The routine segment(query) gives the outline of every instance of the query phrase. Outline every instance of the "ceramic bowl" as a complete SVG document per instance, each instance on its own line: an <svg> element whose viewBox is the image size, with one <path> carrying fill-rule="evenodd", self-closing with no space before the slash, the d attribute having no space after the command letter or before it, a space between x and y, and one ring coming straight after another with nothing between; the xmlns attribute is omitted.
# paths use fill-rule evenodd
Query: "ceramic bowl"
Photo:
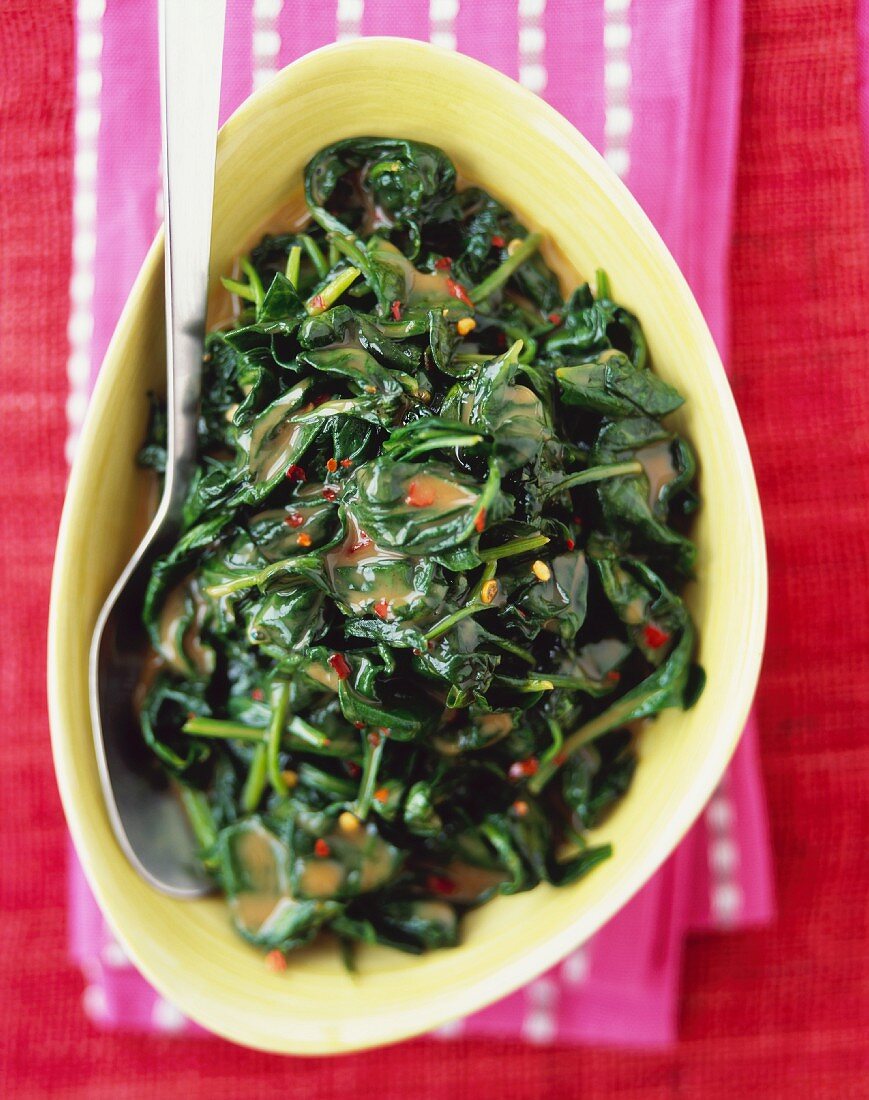
<svg viewBox="0 0 869 1100"><path fill-rule="evenodd" d="M361 951L358 975L347 974L332 946L315 947L291 956L288 971L276 976L232 930L223 900L173 901L139 880L116 844L103 803L91 734L87 684L88 646L98 609L131 551L142 484L133 459L146 427L146 390L161 384L163 331L162 240L156 240L131 293L101 371L71 476L58 544L51 607L49 681L53 750L62 800L79 857L101 907L134 962L161 993L201 1025L242 1044L277 1052L326 1054L386 1044L431 1029L504 996L555 963L596 931L647 881L693 823L720 779L745 723L758 673L765 627L766 573L762 523L749 453L729 387L707 326L673 259L629 192L577 131L535 95L478 62L416 42L394 39L367 39L326 48L300 59L244 103L223 128L219 139L212 263L214 283L259 227L299 190L304 163L324 144L355 135L403 136L443 146L465 178L488 188L551 242L545 254L571 284L606 268L616 298L641 317L657 371L688 398L675 420L699 451L702 506L694 530L700 557L688 600L699 627L699 657L709 676L706 690L692 711L667 711L641 735L640 765L630 792L594 839L612 841L615 855L585 879L562 891L543 886L520 896L496 899L465 918L461 946L415 958L377 947Z"/></svg>

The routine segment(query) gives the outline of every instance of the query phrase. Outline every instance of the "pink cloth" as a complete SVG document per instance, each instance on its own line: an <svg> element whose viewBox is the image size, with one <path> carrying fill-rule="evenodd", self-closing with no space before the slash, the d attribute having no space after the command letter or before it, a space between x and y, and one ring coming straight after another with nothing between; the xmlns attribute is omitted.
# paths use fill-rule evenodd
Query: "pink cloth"
<svg viewBox="0 0 869 1100"><path fill-rule="evenodd" d="M281 66L340 35L389 33L440 41L493 65L540 91L602 151L625 179L663 235L694 288L720 346L726 350L729 247L738 120L741 12L739 0L610 0L606 2L491 0L486 4L440 0L366 0L357 4L229 0L221 116L225 117L250 92L254 69ZM750 722L724 784L683 843L648 885L589 943L527 988L443 1031L447 1034L512 1034L533 1041L594 1041L642 1047L674 1041L682 945L688 931L747 926L770 920L773 906L769 848L754 724ZM94 375L158 221L159 137L155 0L109 0L101 20L101 122L97 139L96 232L91 360ZM71 947L88 980L84 1007L105 1027L196 1031L132 969L111 937L73 858L70 883Z"/></svg>

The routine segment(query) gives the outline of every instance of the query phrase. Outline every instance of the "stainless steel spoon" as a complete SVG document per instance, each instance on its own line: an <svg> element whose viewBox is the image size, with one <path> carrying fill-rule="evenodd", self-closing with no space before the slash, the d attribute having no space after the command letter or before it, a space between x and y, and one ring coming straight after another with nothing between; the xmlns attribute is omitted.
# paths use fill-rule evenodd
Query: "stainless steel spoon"
<svg viewBox="0 0 869 1100"><path fill-rule="evenodd" d="M211 889L196 857L196 844L182 807L143 742L132 700L147 646L141 615L144 591L155 558L170 548L178 537L182 506L196 458L196 427L208 282L216 145L226 0L160 0L160 75L164 169L164 206L168 432L167 464L162 500L149 530L104 604L95 628L90 655L90 699L94 737L106 805L117 840L139 874L159 890L176 897L196 897Z"/></svg>

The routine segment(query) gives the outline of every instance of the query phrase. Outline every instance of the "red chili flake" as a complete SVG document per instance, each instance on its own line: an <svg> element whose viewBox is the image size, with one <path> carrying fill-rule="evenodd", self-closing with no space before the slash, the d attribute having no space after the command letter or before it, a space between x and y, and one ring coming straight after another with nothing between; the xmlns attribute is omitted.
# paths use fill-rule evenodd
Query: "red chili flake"
<svg viewBox="0 0 869 1100"><path fill-rule="evenodd" d="M287 515L284 519L284 524L292 528L297 528L304 523L304 518L301 514L293 512Z"/></svg>
<svg viewBox="0 0 869 1100"><path fill-rule="evenodd" d="M644 627L644 635L646 643L650 648L657 649L666 644L670 639L670 634L662 630L654 624L650 623Z"/></svg>
<svg viewBox="0 0 869 1100"><path fill-rule="evenodd" d="M333 395L331 394L322 394L314 398L313 398L311 403L313 407L318 407L328 401L332 399Z"/></svg>
<svg viewBox="0 0 869 1100"><path fill-rule="evenodd" d="M522 817L526 816L529 810L529 807L527 802L523 800L516 800L512 805L512 809L517 816Z"/></svg>
<svg viewBox="0 0 869 1100"><path fill-rule="evenodd" d="M286 475L287 478L294 481L303 482L306 480L306 472L303 467L293 464L288 469Z"/></svg>
<svg viewBox="0 0 869 1100"><path fill-rule="evenodd" d="M582 521L581 516L575 515L572 517L572 521L575 526L580 527L582 526Z"/></svg>
<svg viewBox="0 0 869 1100"><path fill-rule="evenodd" d="M352 466L352 460L348 458L345 458L340 461L340 465L345 468L348 468Z"/></svg>
<svg viewBox="0 0 869 1100"><path fill-rule="evenodd" d="M309 547L312 543L312 539L311 535L305 532L303 532L298 535L297 540L298 544L303 547Z"/></svg>
<svg viewBox="0 0 869 1100"><path fill-rule="evenodd" d="M375 603L374 610L376 615L384 621L388 618L390 610L390 604L388 600L384 598Z"/></svg>
<svg viewBox="0 0 869 1100"><path fill-rule="evenodd" d="M621 673L617 670L614 669L607 672L605 676L605 679L610 682L614 683L618 682L621 678Z"/></svg>
<svg viewBox="0 0 869 1100"><path fill-rule="evenodd" d="M283 953L279 949L274 949L266 954L264 958L264 963L267 969L272 972L277 973L284 972L287 968L287 961Z"/></svg>
<svg viewBox="0 0 869 1100"><path fill-rule="evenodd" d="M557 325L561 324L562 320L562 316L557 312L552 312L548 314L548 319L552 324Z"/></svg>
<svg viewBox="0 0 869 1100"><path fill-rule="evenodd" d="M322 489L322 495L328 502L332 502L337 498L337 493L335 489L328 486Z"/></svg>
<svg viewBox="0 0 869 1100"><path fill-rule="evenodd" d="M342 654L338 653L333 653L327 658L328 663L337 675L339 680L345 680L350 676L351 670L346 660Z"/></svg>
<svg viewBox="0 0 869 1100"><path fill-rule="evenodd" d="M491 238L491 244L495 247L499 248L503 248L506 242L504 237L500 235L493 235Z"/></svg>
<svg viewBox="0 0 869 1100"><path fill-rule="evenodd" d="M372 747L376 747L380 744L381 740L380 734L376 731L370 731L367 736L368 743Z"/></svg>
<svg viewBox="0 0 869 1100"><path fill-rule="evenodd" d="M264 691L260 688L255 688L251 693L251 697L254 701L259 702L264 701Z"/></svg>
<svg viewBox="0 0 869 1100"><path fill-rule="evenodd" d="M565 762L567 758L567 754L564 752L558 752L553 758L553 762L557 768L558 767L562 766Z"/></svg>
<svg viewBox="0 0 869 1100"><path fill-rule="evenodd" d="M318 838L314 845L314 852L317 857L322 858L328 857L331 853L331 849L328 843L322 838Z"/></svg>
<svg viewBox="0 0 869 1100"><path fill-rule="evenodd" d="M433 874L429 874L426 879L426 887L430 892L443 895L451 895L457 892L457 886L448 878L444 876Z"/></svg>
<svg viewBox="0 0 869 1100"><path fill-rule="evenodd" d="M344 761L344 768L350 777L355 778L361 775L362 769L359 765L352 761Z"/></svg>
<svg viewBox="0 0 869 1100"><path fill-rule="evenodd" d="M447 289L451 295L469 307L473 308L473 303L462 285L451 278L447 278L446 283Z"/></svg>
<svg viewBox="0 0 869 1100"><path fill-rule="evenodd" d="M359 537L348 549L348 553L354 554L372 544L372 540L365 532L360 530L359 533Z"/></svg>
<svg viewBox="0 0 869 1100"><path fill-rule="evenodd" d="M532 776L538 771L539 766L539 762L536 757L530 757L521 761L515 761L510 767L508 773L510 779L517 780Z"/></svg>
<svg viewBox="0 0 869 1100"><path fill-rule="evenodd" d="M389 796L389 791L385 786L375 791L373 796L374 800L384 805L388 800Z"/></svg>
<svg viewBox="0 0 869 1100"><path fill-rule="evenodd" d="M481 509L476 516L474 523L474 527L477 532L481 534L484 530L486 525L486 509Z"/></svg>
<svg viewBox="0 0 869 1100"><path fill-rule="evenodd" d="M450 270L452 263L452 258L444 256L437 259L434 264L435 270Z"/></svg>
<svg viewBox="0 0 869 1100"><path fill-rule="evenodd" d="M575 549L575 540L571 538L566 538L566 547L569 552Z"/></svg>
<svg viewBox="0 0 869 1100"><path fill-rule="evenodd" d="M355 728L360 730L364 728L366 724L364 722L360 721L356 721L352 724L354 724Z"/></svg>
<svg viewBox="0 0 869 1100"><path fill-rule="evenodd" d="M498 331L496 338L496 345L501 348L506 347L507 341L506 334L502 331Z"/></svg>
<svg viewBox="0 0 869 1100"><path fill-rule="evenodd" d="M328 472L333 473L337 471L338 467L338 462L333 456L326 461L326 468Z"/></svg>
<svg viewBox="0 0 869 1100"><path fill-rule="evenodd" d="M391 312L393 318L396 322L401 320L402 312L401 302L398 300L392 301Z"/></svg>
<svg viewBox="0 0 869 1100"><path fill-rule="evenodd" d="M420 488L416 481L411 481L405 500L406 505L417 507L427 507L433 504L435 499L434 491L430 490L428 492Z"/></svg>
<svg viewBox="0 0 869 1100"><path fill-rule="evenodd" d="M322 294L316 294L311 300L310 305L312 309L324 310L326 307L326 301Z"/></svg>

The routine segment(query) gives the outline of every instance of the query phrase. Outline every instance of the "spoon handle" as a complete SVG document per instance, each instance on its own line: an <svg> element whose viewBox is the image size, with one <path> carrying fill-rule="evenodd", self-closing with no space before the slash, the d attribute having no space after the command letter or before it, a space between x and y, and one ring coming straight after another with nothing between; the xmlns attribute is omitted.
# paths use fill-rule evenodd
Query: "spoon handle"
<svg viewBox="0 0 869 1100"><path fill-rule="evenodd" d="M163 508L168 519L178 519L196 456L196 426L201 384L201 363L208 293L209 264L225 14L225 0L159 0L160 76L163 152L163 196L165 251L168 446Z"/></svg>

